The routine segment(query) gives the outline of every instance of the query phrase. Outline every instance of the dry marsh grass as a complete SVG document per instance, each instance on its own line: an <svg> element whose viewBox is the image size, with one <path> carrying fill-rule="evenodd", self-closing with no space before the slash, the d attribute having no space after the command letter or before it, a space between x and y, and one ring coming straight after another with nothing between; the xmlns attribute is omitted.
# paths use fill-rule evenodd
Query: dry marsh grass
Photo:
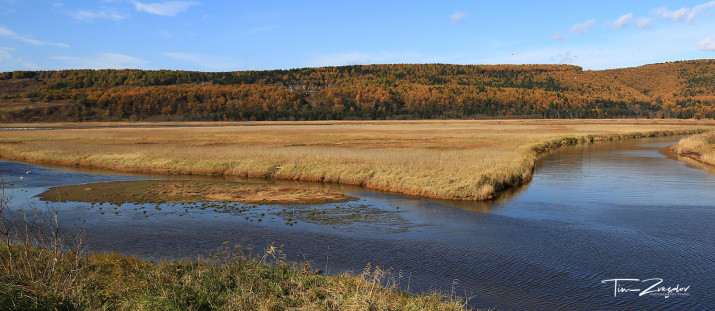
<svg viewBox="0 0 715 311"><path fill-rule="evenodd" d="M0 137L0 154L3 158L39 163L106 168L124 171L193 174L215 174L308 181L330 182L358 185L377 190L436 198L464 200L492 199L498 191L530 180L537 154L555 147L578 142L701 132L715 128L715 121L685 120L630 120L556 120L384 121L338 122L168 123L154 124L150 123L108 124L104 123L70 124L78 128L45 130L3 131ZM9 124L5 127L38 125L29 124L19 125Z"/></svg>
<svg viewBox="0 0 715 311"><path fill-rule="evenodd" d="M682 139L673 148L676 153L682 156L690 157L707 164L715 166L715 132L711 132L690 136Z"/></svg>
<svg viewBox="0 0 715 311"><path fill-rule="evenodd" d="M225 181L162 180L141 180L139 181L124 181L74 185L50 188L38 196L41 200L55 202L66 201L122 204L127 202L134 203L191 203L211 201L216 202L236 202L256 204L317 204L347 201L351 198L341 193L322 188L305 185L279 185Z"/></svg>
<svg viewBox="0 0 715 311"><path fill-rule="evenodd" d="M35 262L38 267L29 272L37 272L50 262L57 266L58 272L73 276L71 285L56 279L45 280L33 275L18 274L16 270L0 271L0 309L19 310L466 310L466 299L436 292L422 295L411 295L399 289L398 277L388 270L368 267L360 274L345 273L333 276L319 275L310 264L289 262L282 258L276 248L268 248L261 257L250 257L239 249L230 249L192 261L154 263L113 253L85 254L67 253L56 255L45 249L28 246L13 246L9 249L0 244L0 263L14 260L20 263ZM28 253L28 257L19 257L19 253Z"/></svg>

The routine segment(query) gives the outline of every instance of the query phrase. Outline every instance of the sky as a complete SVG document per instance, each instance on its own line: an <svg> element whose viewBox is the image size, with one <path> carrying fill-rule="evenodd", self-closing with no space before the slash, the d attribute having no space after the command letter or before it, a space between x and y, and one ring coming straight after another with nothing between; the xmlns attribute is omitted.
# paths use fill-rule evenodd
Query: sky
<svg viewBox="0 0 715 311"><path fill-rule="evenodd" d="M260 70L364 64L409 63L492 64L574 64L589 70L629 67L669 61L715 58L715 1L481 1L371 1L329 1L131 0L0 0L0 71L78 69L117 69L122 68L215 71Z"/></svg>

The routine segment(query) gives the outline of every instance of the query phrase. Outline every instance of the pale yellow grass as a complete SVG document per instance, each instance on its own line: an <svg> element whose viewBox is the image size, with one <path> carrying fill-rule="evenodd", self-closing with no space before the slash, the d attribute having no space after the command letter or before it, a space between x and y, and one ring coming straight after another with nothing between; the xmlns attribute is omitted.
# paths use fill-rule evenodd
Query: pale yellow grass
<svg viewBox="0 0 715 311"><path fill-rule="evenodd" d="M715 132L710 132L691 136L681 139L674 147L675 152L682 156L690 157L707 164L715 166Z"/></svg>
<svg viewBox="0 0 715 311"><path fill-rule="evenodd" d="M260 123L204 123L122 124L118 128L107 124L72 124L72 126L100 126L96 128L16 131L0 131L0 155L5 158L33 162L108 168L127 171L208 174L218 174L354 184L374 189L428 197L467 200L490 199L499 190L530 180L537 153L559 145L580 140L618 139L622 136L633 137L632 133L651 133L657 131L703 131L715 128L715 122L694 120L509 120L441 121L415 121Z"/></svg>

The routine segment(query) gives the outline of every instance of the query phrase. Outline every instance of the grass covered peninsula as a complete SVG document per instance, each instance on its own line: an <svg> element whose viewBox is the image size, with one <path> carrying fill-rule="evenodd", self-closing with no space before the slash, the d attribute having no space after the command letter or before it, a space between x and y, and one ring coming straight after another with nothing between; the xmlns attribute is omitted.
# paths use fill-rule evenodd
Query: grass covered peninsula
<svg viewBox="0 0 715 311"><path fill-rule="evenodd" d="M715 128L715 122L708 120L683 120L617 119L613 120L571 120L367 121L206 123L118 123L46 124L9 124L5 127L28 127L32 129L19 131L4 131L0 139L0 157L24 162L110 169L120 171L149 173L222 175L359 185L370 189L432 198L462 200L485 200L494 198L500 191L530 181L537 155L552 148L573 143L703 132Z"/></svg>

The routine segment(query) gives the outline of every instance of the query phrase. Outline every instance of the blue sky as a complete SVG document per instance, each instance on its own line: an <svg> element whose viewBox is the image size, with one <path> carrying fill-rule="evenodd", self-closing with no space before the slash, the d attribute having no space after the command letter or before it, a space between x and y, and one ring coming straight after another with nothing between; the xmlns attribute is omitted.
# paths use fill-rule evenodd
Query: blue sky
<svg viewBox="0 0 715 311"><path fill-rule="evenodd" d="M382 63L520 64L541 63L562 63L579 65L587 69L619 68L658 62L715 57L715 1L370 1L251 1L73 0L0 0L0 71L31 70L126 68L216 71L253 70Z"/></svg>

